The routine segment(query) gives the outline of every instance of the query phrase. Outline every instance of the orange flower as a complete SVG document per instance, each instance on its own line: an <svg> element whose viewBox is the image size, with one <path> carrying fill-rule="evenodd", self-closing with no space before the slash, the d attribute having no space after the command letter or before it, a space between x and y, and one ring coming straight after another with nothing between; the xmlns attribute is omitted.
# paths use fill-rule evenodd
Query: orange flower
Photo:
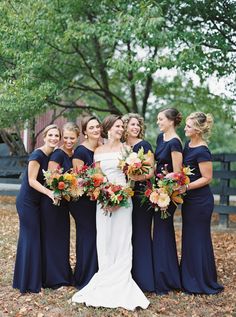
<svg viewBox="0 0 236 317"><path fill-rule="evenodd" d="M182 204L183 202L183 198L182 200L181 194L180 196L178 191L174 191L172 195L171 196L171 200L178 204Z"/></svg>
<svg viewBox="0 0 236 317"><path fill-rule="evenodd" d="M58 189L61 190L65 189L65 183L62 181L61 180L58 184Z"/></svg>
<svg viewBox="0 0 236 317"><path fill-rule="evenodd" d="M104 181L104 179L103 175L102 175L98 173L94 174L93 173L92 177L94 184L95 187L97 187L101 185Z"/></svg>

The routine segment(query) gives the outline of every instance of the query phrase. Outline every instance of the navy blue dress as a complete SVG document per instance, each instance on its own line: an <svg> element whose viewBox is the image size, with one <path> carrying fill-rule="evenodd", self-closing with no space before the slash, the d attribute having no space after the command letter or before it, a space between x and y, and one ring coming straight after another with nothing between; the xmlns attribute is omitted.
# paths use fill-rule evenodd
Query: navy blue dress
<svg viewBox="0 0 236 317"><path fill-rule="evenodd" d="M73 285L73 277L69 259L70 255L70 227L69 204L66 200L62 199L59 207L55 205L49 197L43 196L41 202L41 230L42 252L42 265L43 287L56 289L62 286ZM55 162L62 167L64 172L68 171L72 166L72 160L62 149L57 149L50 155L50 160Z"/></svg>
<svg viewBox="0 0 236 317"><path fill-rule="evenodd" d="M132 222L133 230L132 239L133 251L132 274L133 278L140 288L144 291L152 292L155 290L154 283L153 261L152 246L152 241L151 234L152 226L153 210L148 203L143 205L141 203L142 199L140 195L144 190L147 182L135 182L134 192L136 192L132 198L133 205ZM149 150L153 152L150 144L146 141L143 140L134 145L133 151L137 153L142 146L146 154Z"/></svg>
<svg viewBox="0 0 236 317"><path fill-rule="evenodd" d="M93 276L98 270L98 265L96 245L96 201L90 201L88 197L82 195L78 201L74 201L70 202L70 210L72 215L75 220L76 226L76 264L74 274L74 280L75 286L79 289L83 288L90 280ZM82 145L79 145L74 152L73 158L78 159L84 162L84 164L89 166L93 164L94 152Z"/></svg>
<svg viewBox="0 0 236 317"><path fill-rule="evenodd" d="M177 207L171 202L167 212L171 215L166 219L161 219L159 211L154 214L153 244L153 257L154 263L155 285L155 290L156 294L166 294L172 290L177 290L181 289L180 271L177 252L173 219L174 213ZM169 172L173 172L173 167L171 155L171 152L182 152L182 146L180 141L178 138L174 138L168 141L164 141L163 136L163 132L157 138L157 145L155 153L155 159L157 162L156 173L160 173L166 164Z"/></svg>
<svg viewBox="0 0 236 317"><path fill-rule="evenodd" d="M28 176L28 168L27 168L24 175L19 193L16 202L16 206L19 217L20 226L19 229L19 236L17 250L13 283L13 287L19 289L21 293L31 292L35 293L40 292L42 285L41 251L40 230L40 201L42 196L45 196L37 191L29 185ZM48 156L44 152L37 148L30 156L28 162L33 161L37 161L40 165L40 167L37 179L42 185L44 183L42 169L47 169L48 161Z"/></svg>
<svg viewBox="0 0 236 317"><path fill-rule="evenodd" d="M214 200L209 185L200 188L187 191L182 208L183 225L182 232L182 248L181 271L182 286L184 291L193 294L215 294L222 291L223 287L217 283L217 276L214 256L210 230L211 222L211 217L214 205ZM210 150L205 146L189 147L189 142L187 142L183 153L184 165L194 169L193 172L195 174L190 176L190 181L193 182L201 177L199 166L200 162L212 161Z"/></svg>

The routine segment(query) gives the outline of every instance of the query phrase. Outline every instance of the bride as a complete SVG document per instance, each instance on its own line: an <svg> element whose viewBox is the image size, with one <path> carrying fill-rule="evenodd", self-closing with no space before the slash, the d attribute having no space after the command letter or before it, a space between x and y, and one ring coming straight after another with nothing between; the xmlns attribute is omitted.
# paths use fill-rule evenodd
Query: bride
<svg viewBox="0 0 236 317"><path fill-rule="evenodd" d="M132 203L130 198L130 207L121 207L112 212L112 216L107 216L101 208L101 204L97 204L96 218L98 263L99 270L85 287L73 295L71 302L84 303L88 306L113 308L122 307L128 310L133 310L137 307L148 308L149 302L131 276L132 254L131 236L132 234ZM122 185L126 184L125 176L118 167L118 160L122 146L121 139L123 132L123 122L119 116L114 115L110 115L104 119L102 126L104 135L108 139L107 143L97 148L95 152L94 159L98 168L99 166L110 182Z"/></svg>

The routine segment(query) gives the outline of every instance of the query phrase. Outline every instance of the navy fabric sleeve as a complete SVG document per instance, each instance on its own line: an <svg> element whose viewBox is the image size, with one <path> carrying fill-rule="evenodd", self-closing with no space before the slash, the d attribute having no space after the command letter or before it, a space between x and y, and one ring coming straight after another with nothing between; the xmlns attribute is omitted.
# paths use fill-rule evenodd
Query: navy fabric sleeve
<svg viewBox="0 0 236 317"><path fill-rule="evenodd" d="M203 162L212 161L212 156L208 148L203 148L205 149L201 151L197 157L197 161L198 163Z"/></svg>
<svg viewBox="0 0 236 317"><path fill-rule="evenodd" d="M41 166L42 161L44 157L44 155L42 151L40 150L36 150L32 152L29 157L28 162L33 161L37 161Z"/></svg>
<svg viewBox="0 0 236 317"><path fill-rule="evenodd" d="M171 152L177 151L175 152L181 152L182 154L182 150L183 151L181 142L176 138L175 138L171 140L170 145Z"/></svg>
<svg viewBox="0 0 236 317"><path fill-rule="evenodd" d="M146 141L141 142L143 143L142 146L144 150L145 155L149 150L153 153L153 151L152 147L150 143Z"/></svg>
<svg viewBox="0 0 236 317"><path fill-rule="evenodd" d="M144 149L144 153L146 154L149 150L153 153L152 147L150 143L144 140L143 140L137 144L133 147L133 149L135 152L139 152L137 151L142 148Z"/></svg>
<svg viewBox="0 0 236 317"><path fill-rule="evenodd" d="M49 161L53 161L57 163L61 166L63 165L64 159L64 154L62 150L58 149L57 149L51 154L50 159Z"/></svg>
<svg viewBox="0 0 236 317"><path fill-rule="evenodd" d="M73 159L78 159L84 162L88 161L87 160L86 153L85 149L81 146L80 146L76 148L73 155Z"/></svg>
<svg viewBox="0 0 236 317"><path fill-rule="evenodd" d="M158 143L160 138L162 134L163 133L159 134L157 137L156 144L158 147Z"/></svg>

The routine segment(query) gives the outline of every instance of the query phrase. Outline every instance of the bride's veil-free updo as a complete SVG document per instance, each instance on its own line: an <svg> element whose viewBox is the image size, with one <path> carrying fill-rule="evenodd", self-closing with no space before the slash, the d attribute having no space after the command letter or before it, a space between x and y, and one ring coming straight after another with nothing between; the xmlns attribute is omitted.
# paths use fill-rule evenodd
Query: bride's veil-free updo
<svg viewBox="0 0 236 317"><path fill-rule="evenodd" d="M102 137L107 139L108 137L108 132L117 120L122 120L121 117L121 116L113 114L106 116L102 123L102 130L101 135Z"/></svg>

